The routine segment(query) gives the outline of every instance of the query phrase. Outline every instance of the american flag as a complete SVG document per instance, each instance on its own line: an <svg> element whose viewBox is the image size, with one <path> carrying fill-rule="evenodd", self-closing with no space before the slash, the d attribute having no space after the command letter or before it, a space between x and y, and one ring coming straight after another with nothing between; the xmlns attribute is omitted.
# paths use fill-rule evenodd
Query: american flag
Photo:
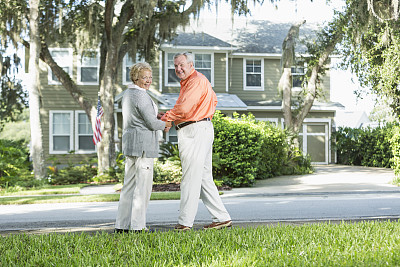
<svg viewBox="0 0 400 267"><path fill-rule="evenodd" d="M103 109L101 105L100 99L100 95L98 98L97 111L97 113L95 125L95 128L93 132L93 141L95 145L100 142L102 138L101 129L101 118L103 115Z"/></svg>

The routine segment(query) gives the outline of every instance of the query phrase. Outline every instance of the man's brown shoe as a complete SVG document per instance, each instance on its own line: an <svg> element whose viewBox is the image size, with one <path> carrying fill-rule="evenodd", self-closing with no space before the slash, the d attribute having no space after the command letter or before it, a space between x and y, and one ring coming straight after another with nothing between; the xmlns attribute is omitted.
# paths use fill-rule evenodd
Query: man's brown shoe
<svg viewBox="0 0 400 267"><path fill-rule="evenodd" d="M187 231L191 229L191 227L186 226L178 224L176 226L175 224L174 230L179 231Z"/></svg>
<svg viewBox="0 0 400 267"><path fill-rule="evenodd" d="M229 221L221 222L214 222L208 225L206 225L202 228L206 230L209 229L220 229L230 227L232 226L232 222L230 219Z"/></svg>

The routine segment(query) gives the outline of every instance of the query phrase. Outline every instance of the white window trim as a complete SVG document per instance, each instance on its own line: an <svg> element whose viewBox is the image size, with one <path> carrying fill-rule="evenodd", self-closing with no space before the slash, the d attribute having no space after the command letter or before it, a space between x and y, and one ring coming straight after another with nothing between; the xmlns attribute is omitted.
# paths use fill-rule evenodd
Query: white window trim
<svg viewBox="0 0 400 267"><path fill-rule="evenodd" d="M211 81L208 82L210 82L212 87L214 87L214 53L208 52L200 52L202 53L198 52L200 53L193 53L193 56L195 59L195 55L198 54L211 54ZM196 67L195 68L197 71Z"/></svg>
<svg viewBox="0 0 400 267"><path fill-rule="evenodd" d="M125 79L127 73L126 72L126 67L128 67L126 63L126 58L129 56L127 52L124 57L123 60L122 77L122 81L123 85L127 85L132 83L132 81L131 80L127 81ZM135 63L140 62L145 62L145 60L143 58L141 59L140 60L139 55L137 52L136 56ZM129 67L131 67L130 65Z"/></svg>
<svg viewBox="0 0 400 267"><path fill-rule="evenodd" d="M296 74L291 73L292 77L292 91L298 92L302 90L302 87L293 87L293 76L305 76L306 73L307 63L304 63L304 66L295 65L291 67L293 68L302 67L303 69L303 74L295 73Z"/></svg>
<svg viewBox="0 0 400 267"><path fill-rule="evenodd" d="M100 53L99 49L96 49L95 51L97 54L98 63L97 66L97 76L96 74L97 81L95 82L85 82L81 81L81 71L82 65L81 61L82 59L82 55L79 55L78 59L77 60L77 84L80 85L98 85L99 83L99 77L100 59Z"/></svg>
<svg viewBox="0 0 400 267"><path fill-rule="evenodd" d="M69 67L69 71L68 73L72 79L73 61L73 49L71 48L49 48L50 53L53 51L68 51L69 56L68 57L68 64L59 65L60 67L64 67L65 66ZM52 71L50 67L48 66L47 65L48 71L48 84L51 85L61 85L61 82L56 81L52 79ZM58 64L57 61L56 63Z"/></svg>
<svg viewBox="0 0 400 267"><path fill-rule="evenodd" d="M243 58L243 89L246 91L264 91L264 59L262 58ZM261 86L247 86L247 77L246 64L247 60L261 60Z"/></svg>
<svg viewBox="0 0 400 267"><path fill-rule="evenodd" d="M168 80L168 54L176 54L176 52L166 51L165 52L165 58L164 60L165 68L164 72L165 82L164 81L165 86L172 87L179 87L180 85L180 83L179 82L175 83L169 83ZM214 53L212 52L192 52L194 60L196 54L210 54L211 56L211 80L210 82L212 87L214 87ZM194 64L195 66L195 61Z"/></svg>
<svg viewBox="0 0 400 267"><path fill-rule="evenodd" d="M169 142L173 144L177 144L179 142L175 141L177 142L170 141L170 132L167 132L165 138L166 136L165 140L166 138L166 142ZM172 136L177 138L178 136L178 135L177 131L174 132L177 134L173 135ZM173 127L175 127L174 125Z"/></svg>
<svg viewBox="0 0 400 267"><path fill-rule="evenodd" d="M331 129L332 125L331 124L331 119L319 118L307 118L309 119L304 119L303 124L302 131L300 131L299 136L303 141L303 148L302 148L304 156L307 152L307 136L317 135L320 136L325 136L325 157L326 161L322 162L310 162L313 164L329 164L330 161L331 163L331 146L330 142L331 136L331 131L328 129ZM325 133L307 133L307 130L306 126L309 125L323 125L321 124L325 124ZM281 122L282 128L283 130L284 128L284 120L283 118Z"/></svg>
<svg viewBox="0 0 400 267"><path fill-rule="evenodd" d="M168 78L168 69L169 71L168 64L168 54L176 54L176 52L170 52L166 51L165 54L165 60L164 58L165 66L164 74L165 80L165 86L172 87L179 87L180 85L180 83L179 82L173 83L169 83Z"/></svg>
<svg viewBox="0 0 400 267"><path fill-rule="evenodd" d="M74 134L75 141L74 145L75 144L74 149L76 154L91 154L97 152L97 146L93 146L96 148L93 150L80 150L79 147L79 125L78 127L79 119L79 114L86 114L86 112L82 110L76 110L75 113L74 122L75 136Z"/></svg>
<svg viewBox="0 0 400 267"><path fill-rule="evenodd" d="M72 150L74 149L73 142L73 135L74 131L73 130L74 126L73 124L74 116L73 111L65 110L50 110L49 115L49 154L67 154L71 151L55 151L53 148L53 114L56 113L66 113L70 114L70 131L69 136L70 136L69 140L70 144L70 149Z"/></svg>

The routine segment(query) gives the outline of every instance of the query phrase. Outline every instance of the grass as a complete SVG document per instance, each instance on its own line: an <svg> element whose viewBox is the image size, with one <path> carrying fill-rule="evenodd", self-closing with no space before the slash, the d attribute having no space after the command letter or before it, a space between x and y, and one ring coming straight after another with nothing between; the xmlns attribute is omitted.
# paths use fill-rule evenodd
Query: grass
<svg viewBox="0 0 400 267"><path fill-rule="evenodd" d="M289 225L266 226L255 228L235 228L216 231L194 231L182 233L177 233L172 231L146 234L110 234L103 232L93 235L85 233L51 234L41 235L11 234L0 238L0 266L186 266L385 266L400 266L400 222L370 222L331 224L327 223L297 226Z"/></svg>
<svg viewBox="0 0 400 267"><path fill-rule="evenodd" d="M77 194L79 193L81 188L82 188L89 185L87 184L75 184L71 185L48 185L38 188L28 189L17 187L18 188L13 187L9 189L0 190L0 196L12 196L35 195L40 195L63 194Z"/></svg>
<svg viewBox="0 0 400 267"><path fill-rule="evenodd" d="M40 196L24 196L6 197L0 198L0 205L8 205L31 204L58 203L86 202L108 202L119 201L120 194L99 194L95 195L62 195ZM153 192L151 196L151 200L175 200L180 199L180 192Z"/></svg>

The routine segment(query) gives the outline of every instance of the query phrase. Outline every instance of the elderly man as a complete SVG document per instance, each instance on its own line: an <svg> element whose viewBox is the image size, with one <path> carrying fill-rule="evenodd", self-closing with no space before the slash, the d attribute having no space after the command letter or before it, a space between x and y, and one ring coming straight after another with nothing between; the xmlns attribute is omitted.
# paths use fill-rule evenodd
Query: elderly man
<svg viewBox="0 0 400 267"><path fill-rule="evenodd" d="M174 107L165 113L160 119L164 121L174 121L178 135L178 145L182 168L180 211L178 222L174 229L180 231L190 230L194 222L198 207L198 199L201 198L212 217L212 223L203 227L206 229L219 229L232 226L231 218L224 206L220 197L212 176L212 146L214 138L214 129L211 121L217 104L217 98L208 79L202 74L195 70L192 53L177 53L174 57L175 74L182 80L180 81L181 87L179 97Z"/></svg>

